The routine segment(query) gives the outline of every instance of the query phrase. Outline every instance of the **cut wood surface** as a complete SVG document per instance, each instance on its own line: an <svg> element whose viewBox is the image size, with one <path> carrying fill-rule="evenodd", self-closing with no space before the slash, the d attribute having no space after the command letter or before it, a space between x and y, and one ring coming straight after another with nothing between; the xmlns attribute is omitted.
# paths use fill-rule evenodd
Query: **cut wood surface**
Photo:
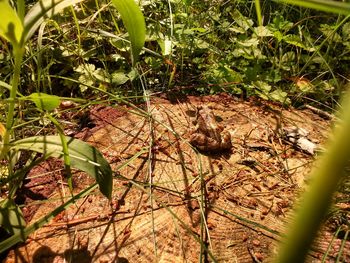
<svg viewBox="0 0 350 263"><path fill-rule="evenodd" d="M273 253L291 209L300 193L305 190L309 172L313 165L315 157L287 142L279 132L284 127L299 127L309 132L308 139L319 146L326 140L330 123L309 110L298 110L256 100L245 102L223 95L198 98L188 98L184 102L172 103L164 99L151 99L150 108L144 108L150 115L145 116L134 109L118 106L109 111L108 124L102 125L89 136L88 142L98 147L115 170L113 197L111 203L97 191L82 199L48 224L31 235L24 244L11 251L6 262L197 262L202 258L204 262L266 262ZM212 153L196 151L189 143L189 132L193 125L193 113L198 105L208 105L221 124L230 133L233 147L230 151ZM41 204L31 220L31 224L55 208L70 197L69 188L61 182L46 202ZM325 230L310 253L309 262L320 260L333 237ZM74 190L77 194L92 181L82 172L74 172ZM328 254L330 261L336 257L341 240L335 239ZM345 261L350 261L350 253L343 255ZM350 252L348 241L345 245Z"/></svg>

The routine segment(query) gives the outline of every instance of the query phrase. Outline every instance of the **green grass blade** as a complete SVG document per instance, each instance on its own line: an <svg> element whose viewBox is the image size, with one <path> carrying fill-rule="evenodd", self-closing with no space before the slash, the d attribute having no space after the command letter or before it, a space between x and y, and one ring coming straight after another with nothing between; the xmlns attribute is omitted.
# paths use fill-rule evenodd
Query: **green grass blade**
<svg viewBox="0 0 350 263"><path fill-rule="evenodd" d="M94 178L99 185L101 193L105 195L107 198L111 198L112 188L112 171L110 165L96 148L82 141L69 137L65 137L67 142L71 168L72 167L84 171ZM31 137L16 141L11 145L11 149L16 150L29 150L42 153L46 156L50 156L58 158L64 158L61 139L60 136L37 136L35 137Z"/></svg>
<svg viewBox="0 0 350 263"><path fill-rule="evenodd" d="M289 4L297 5L308 8L311 8L327 12L332 12L338 14L350 15L350 3L332 1L328 0L308 0L304 1L296 0L274 0L278 2L283 2Z"/></svg>
<svg viewBox="0 0 350 263"><path fill-rule="evenodd" d="M26 42L34 33L40 25L44 20L45 18L49 18L63 10L65 8L74 4L84 1L85 0L41 0L34 5L28 12L24 19L24 36L23 41Z"/></svg>
<svg viewBox="0 0 350 263"><path fill-rule="evenodd" d="M144 45L146 32L145 21L142 13L139 8L135 3L134 0L112 0L113 3L118 10L120 14L123 21L124 25L128 32L131 44L132 60L133 66L137 62L140 52Z"/></svg>
<svg viewBox="0 0 350 263"><path fill-rule="evenodd" d="M22 237L22 238L24 242L23 233L23 229L25 228L26 224L23 214L21 210L15 203L13 199L8 198L0 202L0 226L1 226L10 234L16 234Z"/></svg>

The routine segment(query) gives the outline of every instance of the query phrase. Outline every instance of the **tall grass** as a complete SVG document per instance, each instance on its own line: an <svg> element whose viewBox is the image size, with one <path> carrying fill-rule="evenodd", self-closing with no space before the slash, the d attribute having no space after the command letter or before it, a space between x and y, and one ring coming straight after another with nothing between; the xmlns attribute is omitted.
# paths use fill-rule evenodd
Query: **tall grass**
<svg viewBox="0 0 350 263"><path fill-rule="evenodd" d="M2 15L0 22L0 36L12 45L12 54L14 62L13 73L10 84L4 82L0 84L10 90L9 97L5 100L7 104L6 121L5 125L0 123L1 144L0 149L0 160L7 162L7 178L1 181L8 183L9 187L8 196L0 202L0 225L11 235L8 239L0 241L0 253L17 243L26 239L29 234L46 223L56 215L73 203L77 199L89 193L98 186L102 194L110 199L112 192L112 171L109 164L97 149L84 142L65 136L63 129L53 112L59 105L62 98L37 91L27 96L22 96L18 91L21 80L22 61L26 51L26 46L30 39L39 27L39 49L41 44L44 20L57 14L65 8L80 2L82 0L44 0L37 2L25 15L25 4L24 0L17 1L17 12L7 0L2 0L0 4ZM22 212L14 201L14 197L24 178L25 173L36 164L49 158L54 157L63 159L69 186L72 193L71 167L84 171L95 179L96 183L86 189L32 225L26 227ZM31 101L36 106L36 110L41 116L51 121L58 135L29 137L21 139L15 138L16 106L19 100L24 101ZM133 66L137 63L139 54L143 46L145 38L145 25L143 16L139 8L133 0L119 0L114 2L128 31L131 45L131 54ZM18 160L18 154L22 151L40 152L43 156L35 161L34 154L27 164L15 171L14 166ZM73 15L78 32L79 46L78 52L80 55L81 47L79 22L73 10ZM38 57L38 85L40 88L41 72L41 55L39 50ZM45 85L42 90L47 90Z"/></svg>

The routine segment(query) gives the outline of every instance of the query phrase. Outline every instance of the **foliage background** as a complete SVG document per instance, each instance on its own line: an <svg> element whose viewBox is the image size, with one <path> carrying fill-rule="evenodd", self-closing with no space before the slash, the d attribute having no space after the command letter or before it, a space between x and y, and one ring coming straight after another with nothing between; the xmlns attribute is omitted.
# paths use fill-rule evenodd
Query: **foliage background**
<svg viewBox="0 0 350 263"><path fill-rule="evenodd" d="M167 91L181 87L181 92L187 93L204 94L215 93L223 91L244 96L256 95L266 99L298 105L305 103L316 103L318 107L334 108L348 81L349 56L350 44L349 40L350 24L347 17L340 16L264 0L261 5L263 26L258 26L254 1L218 1L139 1L147 24L146 47L141 55L140 67L148 88L152 91ZM79 96L85 98L94 98L99 91L107 91L126 96L134 96L141 93L141 88L132 81L138 76L132 68L129 52L128 35L124 28L117 10L108 7L110 3L102 1L86 1L66 10L60 15L43 23L38 34L27 48L24 70L27 74L22 79L21 90L25 95L35 91L47 92L62 96ZM8 46L3 42L0 52L0 78L7 82L10 78L12 64Z"/></svg>
<svg viewBox="0 0 350 263"><path fill-rule="evenodd" d="M334 15L269 1L261 1L262 26L259 26L254 1L178 1L140 1L140 5L146 20L147 30L145 47L141 53L141 59L135 70L135 62L130 55L130 36L123 25L121 17L117 10L110 7L109 1L84 1L66 9L59 15L42 23L38 31L25 47L21 78L19 84L19 94L24 95L41 92L75 99L86 103L82 108L93 103L110 102L112 93L114 99L119 96L129 100L142 98L145 88L152 92L178 92L188 94L211 94L223 91L244 97L255 96L285 104L301 105L314 104L319 108L333 110L346 89L349 78L349 39L350 27L349 16ZM53 121L41 111L35 101L23 101L19 100L15 118L16 137L24 137L38 133L51 134L54 130ZM0 55L0 80L10 84L15 62L12 53L12 48L5 40L1 38ZM0 94L4 102L9 96L10 90L2 87ZM27 0L25 8L29 9L34 4ZM6 112L6 107L4 103L0 105L2 111ZM0 123L6 123L4 114L0 119ZM136 80L141 73L142 84Z"/></svg>

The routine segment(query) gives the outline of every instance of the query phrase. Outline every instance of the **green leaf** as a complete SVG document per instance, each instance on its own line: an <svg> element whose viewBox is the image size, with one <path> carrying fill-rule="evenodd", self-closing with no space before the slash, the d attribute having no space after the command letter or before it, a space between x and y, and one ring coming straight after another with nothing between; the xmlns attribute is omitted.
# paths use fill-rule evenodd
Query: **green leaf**
<svg viewBox="0 0 350 263"><path fill-rule="evenodd" d="M94 178L99 185L101 193L105 195L107 198L111 198L112 188L112 171L110 165L96 148L82 141L70 137L66 137L71 164L71 167L84 171ZM61 140L59 136L37 136L27 138L13 142L11 148L15 150L29 150L42 153L48 157L50 156L63 159Z"/></svg>
<svg viewBox="0 0 350 263"><path fill-rule="evenodd" d="M272 100L280 102L285 104L289 104L290 102L291 101L287 98L288 94L280 89L277 89L275 90L270 93L269 92L269 96Z"/></svg>
<svg viewBox="0 0 350 263"><path fill-rule="evenodd" d="M283 36L283 40L287 43L301 48L308 51L313 52L315 51L315 48L313 47L309 47L305 45L303 41L298 37L300 36L290 34L289 35Z"/></svg>
<svg viewBox="0 0 350 263"><path fill-rule="evenodd" d="M1 202L0 209L0 226L4 228L8 233L12 235L15 234L21 235L21 234L23 230L26 226L26 221L25 223L24 217L20 208L16 205L14 201L10 199L6 199ZM22 241L24 241L24 237L22 237Z"/></svg>
<svg viewBox="0 0 350 263"><path fill-rule="evenodd" d="M259 27L255 27L254 30L255 34L259 37L264 37L273 36L272 32L266 27L264 26L257 26Z"/></svg>
<svg viewBox="0 0 350 263"><path fill-rule="evenodd" d="M44 20L44 19L49 18L58 13L65 8L74 4L84 1L85 0L40 0L30 9L24 19L24 40L26 41L33 35L36 30ZM0 0L1 2L5 0Z"/></svg>
<svg viewBox="0 0 350 263"><path fill-rule="evenodd" d="M254 47L258 46L259 42L260 41L256 38L253 37L242 41L237 41L237 44L241 45L239 46L248 47Z"/></svg>
<svg viewBox="0 0 350 263"><path fill-rule="evenodd" d="M129 80L129 77L123 72L115 72L113 73L112 74L112 83L117 85L121 85L125 83Z"/></svg>
<svg viewBox="0 0 350 263"><path fill-rule="evenodd" d="M278 42L281 42L283 38L283 34L279 31L275 31L273 34L275 38L276 38Z"/></svg>
<svg viewBox="0 0 350 263"><path fill-rule="evenodd" d="M112 0L113 4L115 5L119 12L123 21L125 27L129 34L131 44L132 60L133 66L137 62L139 55L144 45L146 33L145 21L142 13L139 8L136 4L134 0Z"/></svg>
<svg viewBox="0 0 350 263"><path fill-rule="evenodd" d="M252 83L253 85L265 94L268 94L270 91L272 87L267 83L262 81L256 81Z"/></svg>
<svg viewBox="0 0 350 263"><path fill-rule="evenodd" d="M229 65L223 64L215 68L211 68L204 74L206 77L207 81L211 83L215 83L219 84L231 82L232 83L238 83L242 82L243 78L240 74L229 67Z"/></svg>
<svg viewBox="0 0 350 263"><path fill-rule="evenodd" d="M207 29L199 27L194 27L196 28L192 28L190 29L194 32L195 31L200 33L204 33L207 32Z"/></svg>
<svg viewBox="0 0 350 263"><path fill-rule="evenodd" d="M327 12L331 12L339 14L349 15L350 13L350 4L348 3L336 1L324 0L276 0L274 1L281 2L301 6L308 8L311 8L324 11Z"/></svg>
<svg viewBox="0 0 350 263"><path fill-rule="evenodd" d="M348 22L344 24L342 28L342 34L344 41L348 41L350 38L350 22Z"/></svg>
<svg viewBox="0 0 350 263"><path fill-rule="evenodd" d="M23 27L22 23L14 9L11 6L8 1L9 0L0 0L1 19L0 20L0 36L4 37L5 39L9 41L14 45L18 45L21 39L23 31Z"/></svg>
<svg viewBox="0 0 350 263"><path fill-rule="evenodd" d="M243 34L246 33L246 30L238 26L232 26L227 29L235 33L239 33Z"/></svg>
<svg viewBox="0 0 350 263"><path fill-rule="evenodd" d="M319 30L320 28L320 30L328 40L330 43L333 42L342 43L343 41L342 37L336 32L336 28L333 26L332 26L325 24L321 24Z"/></svg>
<svg viewBox="0 0 350 263"><path fill-rule="evenodd" d="M273 22L267 25L268 29L272 31L272 32L279 31L287 32L291 27L292 29L293 23L286 20L284 18L282 15L277 15L277 16L273 18Z"/></svg>
<svg viewBox="0 0 350 263"><path fill-rule="evenodd" d="M162 51L162 55L165 56L167 56L171 54L172 50L172 48L174 44L171 40L167 39L163 40L164 39L158 39L157 41Z"/></svg>
<svg viewBox="0 0 350 263"><path fill-rule="evenodd" d="M53 110L58 107L60 103L60 99L58 96L46 94L44 93L33 93L26 98L34 102L36 106L37 107L42 110L52 111Z"/></svg>
<svg viewBox="0 0 350 263"><path fill-rule="evenodd" d="M250 19L244 16L236 9L233 9L235 10L231 12L231 15L234 20L237 24L237 25L246 31L254 24L253 20Z"/></svg>

